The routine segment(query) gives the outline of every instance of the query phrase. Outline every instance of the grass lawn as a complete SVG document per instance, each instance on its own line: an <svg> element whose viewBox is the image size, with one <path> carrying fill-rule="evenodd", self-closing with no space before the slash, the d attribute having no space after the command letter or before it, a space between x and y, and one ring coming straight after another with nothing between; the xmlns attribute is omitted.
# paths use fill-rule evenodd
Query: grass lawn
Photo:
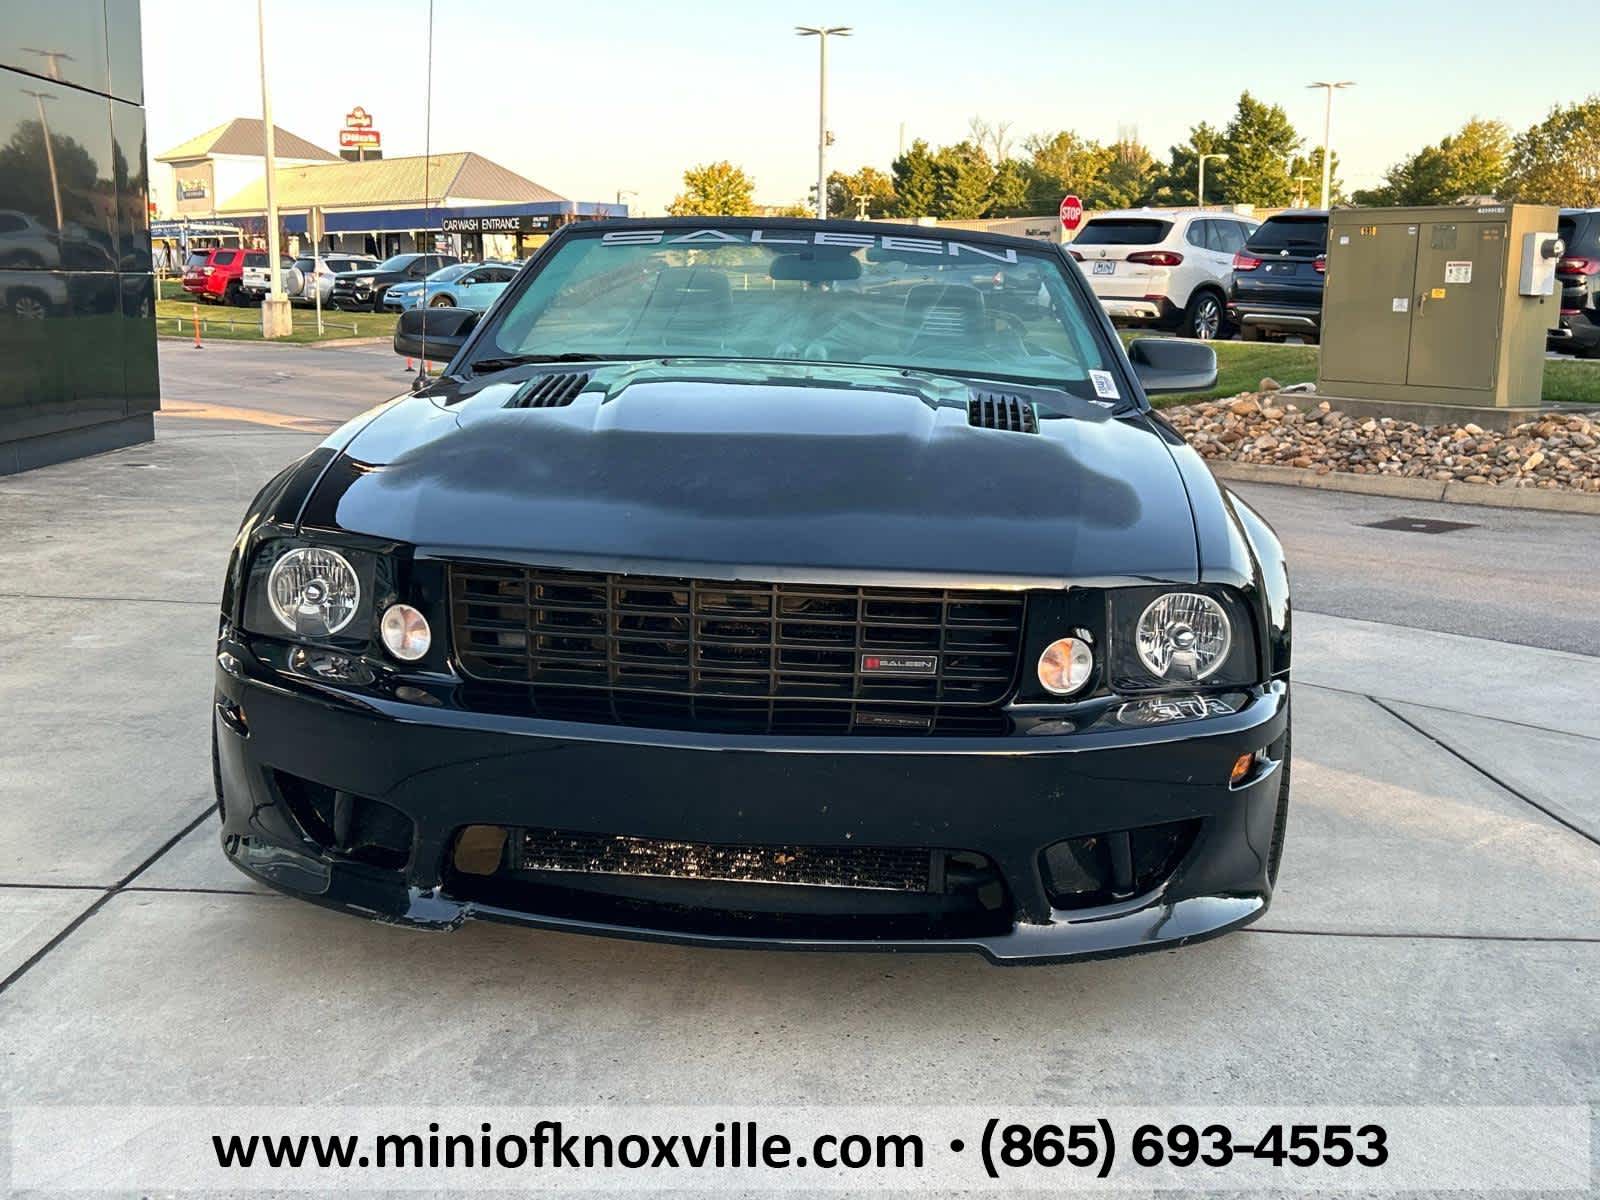
<svg viewBox="0 0 1600 1200"><path fill-rule="evenodd" d="M287 338L277 340L292 343L304 343L356 337L392 337L397 317L394 313L343 312L324 308L323 313L323 332L318 335L315 309L295 307L293 311L293 333ZM261 340L261 313L257 307L236 307L199 303L202 339ZM160 336L192 338L195 302L187 299L168 299L163 287L163 298L157 301L157 325Z"/></svg>
<svg viewBox="0 0 1600 1200"><path fill-rule="evenodd" d="M1269 376L1284 385L1316 380L1318 348L1314 346L1224 341L1212 343L1217 355L1219 376L1217 387L1207 392L1165 395L1152 398L1157 407L1191 403L1257 389L1261 379ZM1543 402L1547 404L1600 403L1600 363L1567 359L1551 359L1545 363Z"/></svg>

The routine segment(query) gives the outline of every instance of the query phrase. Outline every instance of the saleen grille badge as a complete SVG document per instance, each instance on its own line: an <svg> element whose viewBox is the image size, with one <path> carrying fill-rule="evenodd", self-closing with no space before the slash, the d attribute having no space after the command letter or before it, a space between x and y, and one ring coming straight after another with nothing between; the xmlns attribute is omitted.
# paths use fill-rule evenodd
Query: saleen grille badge
<svg viewBox="0 0 1600 1200"><path fill-rule="evenodd" d="M861 655L861 673L866 674L881 674L926 676L937 674L939 665L939 656L932 654L869 654Z"/></svg>

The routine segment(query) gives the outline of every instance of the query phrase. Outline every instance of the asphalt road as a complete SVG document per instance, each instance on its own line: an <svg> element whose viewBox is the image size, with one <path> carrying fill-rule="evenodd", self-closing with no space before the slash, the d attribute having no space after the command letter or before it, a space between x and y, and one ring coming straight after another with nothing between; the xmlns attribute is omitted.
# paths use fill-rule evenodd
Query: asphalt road
<svg viewBox="0 0 1600 1200"><path fill-rule="evenodd" d="M203 1164L211 1134L305 1130L343 1131L355 1110L388 1105L387 1130L462 1129L590 1106L629 1122L648 1105L722 1105L772 1126L771 1106L807 1106L826 1128L852 1128L834 1105L888 1106L915 1130L948 1110L1041 1120L1141 1104L1187 1105L1197 1125L1226 1105L1268 1105L1281 1121L1323 1104L1355 1124L1417 1106L1510 1106L1479 1121L1474 1149L1503 1162L1506 1121L1557 1105L1516 1192L1544 1194L1555 1150L1581 1158L1565 1194L1595 1194L1600 1149L1600 761L1600 658L1570 648L1593 643L1593 521L1437 505L1380 505L1323 492L1248 489L1290 544L1297 584L1294 791L1281 877L1271 910L1249 930L1177 951L1068 966L1000 971L969 955L779 954L654 945L472 923L443 937L358 920L270 894L228 865L218 846L207 744L219 576L242 509L259 484L336 422L404 385L400 364L384 351L162 345L166 409L155 443L0 479L0 1105L0 1195L20 1162L43 1197L96 1184L99 1195L237 1195L231 1174L185 1188L179 1171ZM399 1175L313 1180L268 1172L249 1179L255 1195L324 1186L327 1194L393 1195ZM200 1106L168 1141L112 1134L131 1106ZM1434 536L1370 530L1370 519L1420 514L1479 526ZM748 1173L693 1192L752 1195L763 1185ZM127 1157L150 1149L164 1157L148 1174L126 1175ZM55 1139L30 1137L31 1120L57 1111ZM959 1190L934 1173L914 1193L945 1196ZM1363 1173L1347 1186L1371 1195L1383 1178ZM1228 1186L1211 1174L1178 1180L1196 1189ZM1295 1186L1267 1172L1267 1195Z"/></svg>
<svg viewBox="0 0 1600 1200"><path fill-rule="evenodd" d="M1274 525L1289 550L1297 608L1304 611L1446 632L1600 656L1600 527L1589 517L1427 503L1257 485L1234 487ZM236 409L235 417L312 431L332 429L352 415L405 390L410 376L387 344L328 349L213 343L198 353L182 342L163 340L160 351L164 401L168 414L192 412L195 417L225 415L218 408ZM1417 515L1466 524L1468 528L1435 535L1371 528L1376 522Z"/></svg>

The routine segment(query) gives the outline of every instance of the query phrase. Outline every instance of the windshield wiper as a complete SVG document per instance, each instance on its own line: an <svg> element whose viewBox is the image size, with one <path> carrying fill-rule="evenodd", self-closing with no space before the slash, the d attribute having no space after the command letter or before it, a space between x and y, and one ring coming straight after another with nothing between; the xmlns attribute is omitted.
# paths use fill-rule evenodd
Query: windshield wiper
<svg viewBox="0 0 1600 1200"><path fill-rule="evenodd" d="M644 356L577 352L566 352L553 354L522 354L476 359L466 365L475 373L491 373L519 365L564 362L630 361L639 359Z"/></svg>

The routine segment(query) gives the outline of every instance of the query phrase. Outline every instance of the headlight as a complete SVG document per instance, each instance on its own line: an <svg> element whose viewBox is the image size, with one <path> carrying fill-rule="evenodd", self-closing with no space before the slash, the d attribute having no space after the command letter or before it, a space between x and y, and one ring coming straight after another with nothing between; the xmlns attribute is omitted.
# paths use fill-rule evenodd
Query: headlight
<svg viewBox="0 0 1600 1200"><path fill-rule="evenodd" d="M322 548L299 548L284 553L273 566L268 579L267 596L271 613L284 628L301 636L324 637L336 634L350 624L360 606L361 584L356 572L347 559L336 551Z"/></svg>
<svg viewBox="0 0 1600 1200"><path fill-rule="evenodd" d="M1134 637L1139 662L1154 676L1164 680L1179 682L1203 680L1215 672L1227 658L1232 642L1231 624L1222 606L1209 596L1201 593L1180 592L1160 596L1146 607L1137 622Z"/></svg>

